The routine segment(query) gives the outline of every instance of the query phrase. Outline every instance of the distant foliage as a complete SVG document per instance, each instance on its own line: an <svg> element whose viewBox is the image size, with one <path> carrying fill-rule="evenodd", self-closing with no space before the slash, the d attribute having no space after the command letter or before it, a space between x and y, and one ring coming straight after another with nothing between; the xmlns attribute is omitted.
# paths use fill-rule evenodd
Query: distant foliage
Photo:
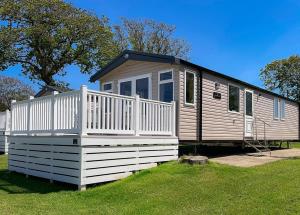
<svg viewBox="0 0 300 215"><path fill-rule="evenodd" d="M29 96L33 96L35 93L31 87L23 83L19 80L14 78L4 76L0 76L0 111L5 111L6 109L10 109L11 105L11 100L17 100L17 101L21 100L28 99Z"/></svg>
<svg viewBox="0 0 300 215"><path fill-rule="evenodd" d="M264 82L267 89L274 91L278 91L282 95L294 100L300 102L300 58L297 54L286 59L277 60L266 65L261 71L260 77Z"/></svg>
<svg viewBox="0 0 300 215"><path fill-rule="evenodd" d="M174 35L176 28L175 26L163 23L159 23L148 19L140 21L136 20L130 20L122 17L122 24L120 25L114 26L114 36L119 52L120 52L126 49L150 53L169 55L172 55L181 58L187 59L190 51L190 47L187 42L181 39L175 38Z"/></svg>
<svg viewBox="0 0 300 215"><path fill-rule="evenodd" d="M85 10L76 8L70 4L60 0L0 0L0 70L4 70L19 63L22 67L22 72L33 81L43 82L48 85L55 86L59 83L55 78L66 75L65 67L69 65L76 65L80 68L81 72L90 74L95 70L97 70L107 63L117 54L117 50L113 40L113 34L109 25L106 17L98 17Z"/></svg>

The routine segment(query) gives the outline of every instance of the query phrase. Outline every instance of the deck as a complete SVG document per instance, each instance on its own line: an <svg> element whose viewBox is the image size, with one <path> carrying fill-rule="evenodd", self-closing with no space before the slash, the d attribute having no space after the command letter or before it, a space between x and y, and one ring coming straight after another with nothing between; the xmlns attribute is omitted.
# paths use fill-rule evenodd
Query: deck
<svg viewBox="0 0 300 215"><path fill-rule="evenodd" d="M126 177L136 171L156 166L160 162L178 159L178 139L176 135L176 107L175 102L169 103L143 99L138 96L131 97L89 90L83 85L80 90L59 94L54 92L53 95L37 98L31 98L25 101L17 102L13 101L11 111L11 130L9 152L9 170L21 173L74 184L78 185L80 189L85 189L86 184L98 183L115 180Z"/></svg>

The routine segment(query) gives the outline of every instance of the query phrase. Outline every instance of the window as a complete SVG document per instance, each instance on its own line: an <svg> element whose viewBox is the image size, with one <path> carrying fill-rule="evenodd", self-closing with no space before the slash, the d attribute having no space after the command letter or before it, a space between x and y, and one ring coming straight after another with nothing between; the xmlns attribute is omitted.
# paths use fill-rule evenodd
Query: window
<svg viewBox="0 0 300 215"><path fill-rule="evenodd" d="M276 98L274 98L274 119L279 119L284 120L285 118L286 113L285 112L285 100Z"/></svg>
<svg viewBox="0 0 300 215"><path fill-rule="evenodd" d="M239 87L233 86L234 85L229 85L228 89L229 93L228 92L229 102L229 106L228 104L229 111L234 112L239 112L240 108L239 109L240 103L240 96Z"/></svg>
<svg viewBox="0 0 300 215"><path fill-rule="evenodd" d="M253 116L253 98L252 94L253 96L252 92L246 91L246 95L245 93L246 99L246 105L245 103L246 107L246 115L249 116Z"/></svg>
<svg viewBox="0 0 300 215"><path fill-rule="evenodd" d="M195 102L195 74L191 72L187 72L186 70L185 75L185 103L188 104L192 104L192 106Z"/></svg>
<svg viewBox="0 0 300 215"><path fill-rule="evenodd" d="M280 114L281 120L284 120L285 118L285 100L281 100L280 105L281 103L281 110Z"/></svg>
<svg viewBox="0 0 300 215"><path fill-rule="evenodd" d="M167 71L165 72L160 72L159 75L159 100L165 102L170 102L174 100L173 85L173 71Z"/></svg>
<svg viewBox="0 0 300 215"><path fill-rule="evenodd" d="M278 98L274 98L274 119L279 119L279 99Z"/></svg>
<svg viewBox="0 0 300 215"><path fill-rule="evenodd" d="M103 91L111 93L113 92L112 85L112 83L110 82L108 83L104 83L103 86Z"/></svg>
<svg viewBox="0 0 300 215"><path fill-rule="evenodd" d="M125 82L121 82L120 85L120 94L122 95L131 96L132 94L132 82L130 81L123 81Z"/></svg>
<svg viewBox="0 0 300 215"><path fill-rule="evenodd" d="M142 98L147 99L151 98L151 75L149 74L146 75L138 76L127 79L120 80L119 83L119 94L123 95L132 96L138 95Z"/></svg>
<svg viewBox="0 0 300 215"><path fill-rule="evenodd" d="M140 96L140 97L145 99L149 99L149 82L148 78L140 78L142 79L137 79L136 82L136 94Z"/></svg>

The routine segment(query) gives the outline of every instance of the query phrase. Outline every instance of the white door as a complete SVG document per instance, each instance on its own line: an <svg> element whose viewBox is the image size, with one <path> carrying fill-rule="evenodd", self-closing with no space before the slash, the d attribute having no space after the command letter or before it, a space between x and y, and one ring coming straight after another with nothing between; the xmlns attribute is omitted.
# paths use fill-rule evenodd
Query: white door
<svg viewBox="0 0 300 215"><path fill-rule="evenodd" d="M253 131L254 127L253 124L254 118L253 99L253 91L247 90L245 90L244 101L244 106L245 124L245 137L253 137Z"/></svg>

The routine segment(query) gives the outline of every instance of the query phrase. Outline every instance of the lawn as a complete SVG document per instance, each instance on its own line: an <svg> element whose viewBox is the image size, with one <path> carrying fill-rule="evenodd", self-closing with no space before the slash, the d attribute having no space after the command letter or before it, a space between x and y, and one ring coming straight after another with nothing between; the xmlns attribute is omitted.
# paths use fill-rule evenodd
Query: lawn
<svg viewBox="0 0 300 215"><path fill-rule="evenodd" d="M300 214L300 208L300 159L285 160L253 168L238 168L211 163L205 166L191 166L174 162L161 165L157 168L141 172L121 181L91 188L84 192L74 191L75 187L59 184L49 184L48 181L32 177L26 179L23 175L7 172L7 157L0 154L0 214L130 214Z"/></svg>

